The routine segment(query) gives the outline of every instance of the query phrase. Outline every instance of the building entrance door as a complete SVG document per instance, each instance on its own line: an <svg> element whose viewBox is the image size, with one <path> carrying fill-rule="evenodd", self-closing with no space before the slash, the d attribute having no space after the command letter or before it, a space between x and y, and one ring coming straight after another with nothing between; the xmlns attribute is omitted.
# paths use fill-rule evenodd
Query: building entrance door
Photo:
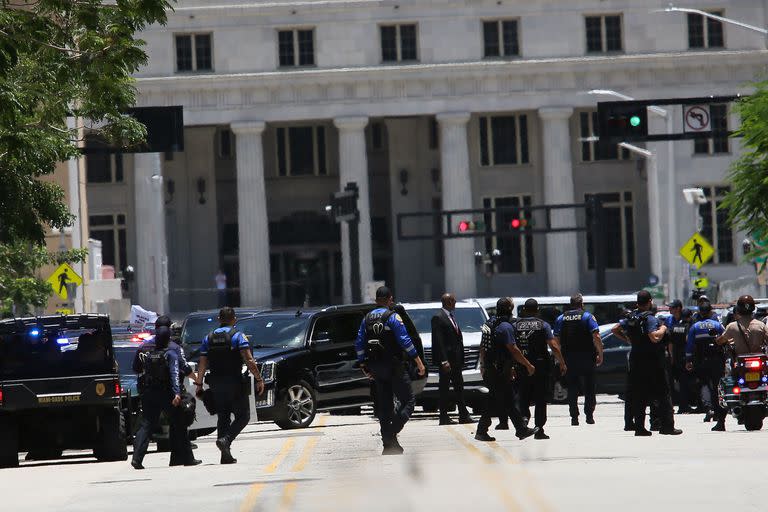
<svg viewBox="0 0 768 512"><path fill-rule="evenodd" d="M283 264L285 285L285 301L287 306L310 306L327 305L332 303L331 277L332 273L330 253L326 250L300 250L283 252Z"/></svg>

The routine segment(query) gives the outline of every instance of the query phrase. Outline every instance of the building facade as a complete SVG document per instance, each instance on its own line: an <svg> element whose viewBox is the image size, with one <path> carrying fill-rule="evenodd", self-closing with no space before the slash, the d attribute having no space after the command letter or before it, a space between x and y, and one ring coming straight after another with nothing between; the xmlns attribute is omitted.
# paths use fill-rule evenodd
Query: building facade
<svg viewBox="0 0 768 512"><path fill-rule="evenodd" d="M682 292L686 270L680 257L670 257L696 229L696 216L717 252L707 270L713 282L755 273L749 266L740 265L742 236L730 227L717 203L727 189L727 168L740 151L738 138L646 144L657 158L657 176L648 161L621 149L599 155L594 141L597 101L612 99L587 92L607 88L639 99L748 94L749 84L767 70L766 40L760 34L695 15L652 12L666 2L641 0L534 0L526 2L486 0L409 1L337 0L256 2L226 5L198 0L181 0L165 26L155 26L142 33L151 60L137 76L140 106L184 105L185 143L184 152L131 156L93 157L87 166L91 234L102 241L105 264L136 267L134 298L149 307L182 311L217 305L214 277L220 269L227 275L231 302L257 306L350 301L350 254L345 226L336 226L323 212L331 194L354 180L361 190L360 257L361 281L385 280L402 300L432 299L447 289L463 297L588 292L596 288L591 239L584 233L529 235L486 240L398 241L396 226L397 213L478 208L582 203L589 194L599 194L606 206L607 280L609 291L628 291L646 285L652 272ZM768 6L764 0L729 0L706 8L730 18L768 26ZM682 108L665 106L669 121L649 115L652 132L683 131ZM497 275L490 277L475 263L474 252L502 251ZM682 188L702 186L712 200L697 212L683 200ZM728 104L711 108L712 122L731 129L739 125ZM584 223L584 211L570 210L553 215L553 225ZM435 221L429 218L413 229L432 231ZM680 2L680 6L701 7L695 2Z"/></svg>

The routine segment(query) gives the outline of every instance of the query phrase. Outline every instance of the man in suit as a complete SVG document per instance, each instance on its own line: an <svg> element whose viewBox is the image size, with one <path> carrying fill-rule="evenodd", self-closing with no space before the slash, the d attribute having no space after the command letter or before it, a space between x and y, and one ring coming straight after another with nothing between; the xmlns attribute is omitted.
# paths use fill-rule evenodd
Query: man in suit
<svg viewBox="0 0 768 512"><path fill-rule="evenodd" d="M431 319L432 337L432 360L439 368L439 395L440 425L448 425L457 423L448 417L448 406L451 401L450 386L452 382L459 413L459 423L474 423L465 405L463 394L463 384L462 369L464 361L463 335L454 315L456 300L454 294L446 293L441 297L442 309Z"/></svg>

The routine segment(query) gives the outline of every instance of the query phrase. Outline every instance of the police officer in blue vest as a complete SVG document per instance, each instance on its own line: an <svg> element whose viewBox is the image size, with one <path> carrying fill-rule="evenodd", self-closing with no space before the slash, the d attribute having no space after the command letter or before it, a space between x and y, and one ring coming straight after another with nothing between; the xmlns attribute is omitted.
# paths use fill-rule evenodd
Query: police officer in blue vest
<svg viewBox="0 0 768 512"><path fill-rule="evenodd" d="M404 354L414 362L417 368L418 376L425 376L426 369L409 335L401 317L393 308L394 300L391 291L383 286L376 290L376 301L377 307L367 314L361 323L355 343L357 358L362 370L375 384L377 415L379 420L383 447L383 455L398 455L404 452L397 437L412 414L415 404L408 367ZM398 401L395 409L395 397Z"/></svg>
<svg viewBox="0 0 768 512"><path fill-rule="evenodd" d="M181 404L181 397L179 371L179 361L177 352L168 348L170 340L170 329L166 327L160 327L156 332L154 348L148 351L137 351L133 369L138 369L140 373L138 382L141 395L142 411L142 419L134 440L134 448L131 464L133 468L139 470L144 469L143 460L148 448L151 435L159 425L161 413L165 412L170 416L175 408ZM177 448L179 435L177 422L171 421L170 426L170 443L172 447L171 456L178 455Z"/></svg>
<svg viewBox="0 0 768 512"><path fill-rule="evenodd" d="M615 336L630 343L632 347L630 354L630 396L636 436L649 436L653 433L645 428L645 410L653 403L657 401L661 435L679 435L683 431L674 427L674 419L668 377L665 366L665 342L667 329L666 325L661 324L652 311L653 305L652 297L648 291L642 289L637 295L637 309L621 320L612 330Z"/></svg>
<svg viewBox="0 0 768 512"><path fill-rule="evenodd" d="M599 332L599 327L594 315L584 310L582 294L576 294L570 298L570 309L558 317L555 324L554 333L558 345L561 349L568 369L566 376L568 388L568 400L572 426L579 425L579 412L577 402L579 389L582 384L585 399L584 412L588 424L594 424L594 413L596 405L595 369L603 363L603 347Z"/></svg>
<svg viewBox="0 0 768 512"><path fill-rule="evenodd" d="M677 385L678 414L687 414L692 412L691 405L695 397L691 396L691 391L693 387L693 376L686 368L686 347L689 330L692 324L692 313L690 309L683 307L681 300L673 300L669 305L670 316L666 318L668 351L670 358L670 371L673 382Z"/></svg>
<svg viewBox="0 0 768 512"><path fill-rule="evenodd" d="M221 453L220 464L233 464L238 461L231 455L231 444L248 423L250 419L249 394L250 381L243 373L242 368L245 364L256 381L256 390L259 395L263 393L264 383L252 354L250 345L246 337L234 328L236 317L233 307L225 307L220 310L219 317L220 326L205 337L200 348L200 359L198 369L199 380L197 384L200 390L206 370L210 367L210 374L207 381L213 393L217 415L217 438L216 445Z"/></svg>
<svg viewBox="0 0 768 512"><path fill-rule="evenodd" d="M544 431L544 426L547 420L547 405L550 377L553 370L552 360L549 353L550 348L559 365L561 374L566 374L567 366L556 342L550 325L538 317L539 307L537 300L531 298L526 301L520 318L514 325L516 342L523 354L535 367L534 375L529 375L523 366L519 366L517 373L520 410L526 418L530 418L530 405L533 401L535 408L535 426L537 430L534 439L550 439Z"/></svg>
<svg viewBox="0 0 768 512"><path fill-rule="evenodd" d="M725 431L725 419L728 411L720 406L718 396L719 382L724 373L725 357L722 347L717 344L716 340L724 333L725 329L719 321L711 317L711 305L708 301L700 305L699 318L691 327L688 333L686 349L687 365L687 370L693 370L701 383L701 399L704 406L707 410L707 416L714 416L716 423L712 429L714 431Z"/></svg>

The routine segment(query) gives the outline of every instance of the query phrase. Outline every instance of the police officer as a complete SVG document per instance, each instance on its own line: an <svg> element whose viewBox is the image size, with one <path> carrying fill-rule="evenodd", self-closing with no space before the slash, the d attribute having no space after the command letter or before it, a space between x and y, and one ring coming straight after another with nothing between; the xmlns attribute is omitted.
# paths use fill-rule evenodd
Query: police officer
<svg viewBox="0 0 768 512"><path fill-rule="evenodd" d="M710 319L720 322L720 319L717 313L713 310L712 305L710 299L705 295L701 295L697 300L698 311L693 314L693 323L703 320Z"/></svg>
<svg viewBox="0 0 768 512"><path fill-rule="evenodd" d="M176 407L171 410L169 418L169 424L174 425L174 429L178 435L171 442L171 449L170 466L191 466L200 464L202 461L195 459L188 431L188 422L181 407ZM172 338L168 343L168 350L175 352L179 362L179 386L182 402L189 397L184 385L184 379L189 377L193 382L197 383L197 376L187 361L182 349ZM162 314L155 322L155 331L162 328L166 328L173 334L171 318ZM156 336L142 343L139 347L138 352L152 352L156 347ZM133 369L137 373L142 374L141 359L137 357L134 361Z"/></svg>
<svg viewBox="0 0 768 512"><path fill-rule="evenodd" d="M599 332L599 327L594 315L584 310L582 294L576 294L570 298L570 309L557 318L554 331L557 343L561 348L568 370L566 375L568 390L569 410L573 427L579 425L579 413L577 401L580 387L582 383L585 400L584 411L588 424L594 424L594 412L596 405L595 368L603 363L603 347Z"/></svg>
<svg viewBox="0 0 768 512"><path fill-rule="evenodd" d="M636 436L650 436L652 432L645 428L645 409L657 400L661 435L679 435L683 431L674 427L674 419L668 379L665 369L665 346L664 341L667 329L652 313L652 297L648 291L642 289L637 295L637 309L626 318L622 319L612 330L614 335L632 344L630 355L630 396Z"/></svg>
<svg viewBox="0 0 768 512"><path fill-rule="evenodd" d="M534 375L528 375L523 366L519 366L516 373L518 380L520 410L525 418L530 418L530 405L532 401L535 405L535 426L538 430L535 435L535 439L549 439L548 435L543 431L547 418L547 402L550 377L552 370L552 360L549 354L548 345L559 364L561 374L566 374L567 368L559 347L554 338L551 327L548 323L538 318L539 308L538 302L531 298L525 302L521 316L515 324L515 340L521 352L535 367Z"/></svg>
<svg viewBox="0 0 768 512"><path fill-rule="evenodd" d="M668 351L670 358L670 370L671 376L678 390L677 398L678 404L677 414L688 414L694 411L691 407L692 399L691 393L692 387L692 375L686 368L686 348L688 332L692 323L692 313L690 309L684 308L681 300L674 300L668 305L671 315L666 318Z"/></svg>
<svg viewBox="0 0 768 512"><path fill-rule="evenodd" d="M139 384L139 390L141 394L142 412L142 419L134 440L134 448L131 464L133 468L139 470L144 469L143 460L149 445L151 434L159 425L161 412L165 412L171 417L172 409L178 407L181 402L180 379L178 353L174 350L169 350L170 332L169 327L160 327L156 332L154 349L150 351L137 351L134 362L134 369L140 369ZM175 447L177 450L179 434L177 422L171 420L169 432L173 458Z"/></svg>
<svg viewBox="0 0 768 512"><path fill-rule="evenodd" d="M765 352L768 347L768 328L765 323L755 319L756 304L752 296L744 295L739 298L734 309L734 321L728 324L723 335L717 339L718 345L732 344L736 355L752 354Z"/></svg>
<svg viewBox="0 0 768 512"><path fill-rule="evenodd" d="M689 330L686 348L687 366L688 370L694 370L702 385L701 390L701 400L707 411L707 417L713 416L716 421L713 431L724 431L727 411L720 406L718 396L719 382L724 373L725 356L723 350L717 343L717 339L725 332L721 323L710 316L711 310L711 304L706 302L700 305L699 314L699 320L694 323Z"/></svg>
<svg viewBox="0 0 768 512"><path fill-rule="evenodd" d="M536 369L516 345L514 328L511 321L513 304L510 298L499 298L496 307L496 317L491 318L484 326L480 352L480 368L484 383L488 389L487 402L478 424L475 439L479 441L496 441L488 433L492 415L498 416L503 425L506 421L507 415L511 418L516 430L516 436L521 440L535 434L538 430L527 427L518 409L514 394L515 388L511 385L513 360L523 367L528 376L534 375Z"/></svg>
<svg viewBox="0 0 768 512"><path fill-rule="evenodd" d="M234 310L230 306L220 309L219 318L220 326L205 337L200 348L200 357L198 369L198 392L202 391L202 380L206 370L210 367L209 385L213 393L217 414L217 438L216 445L221 453L220 464L233 464L238 461L231 455L231 444L250 420L250 410L248 396L249 390L242 372L242 367L244 363L255 379L257 394L262 395L264 388L264 383L252 354L250 345L246 337L234 328L236 317Z"/></svg>
<svg viewBox="0 0 768 512"><path fill-rule="evenodd" d="M414 410L415 400L411 386L411 381L403 352L416 364L418 376L425 376L426 369L411 340L400 316L393 310L394 300L390 289L382 286L376 290L376 301L377 307L366 315L361 324L355 344L358 361L366 375L374 381L376 392L377 415L379 420L383 445L383 455L399 455L404 451L397 437ZM397 409L394 401L397 397Z"/></svg>

